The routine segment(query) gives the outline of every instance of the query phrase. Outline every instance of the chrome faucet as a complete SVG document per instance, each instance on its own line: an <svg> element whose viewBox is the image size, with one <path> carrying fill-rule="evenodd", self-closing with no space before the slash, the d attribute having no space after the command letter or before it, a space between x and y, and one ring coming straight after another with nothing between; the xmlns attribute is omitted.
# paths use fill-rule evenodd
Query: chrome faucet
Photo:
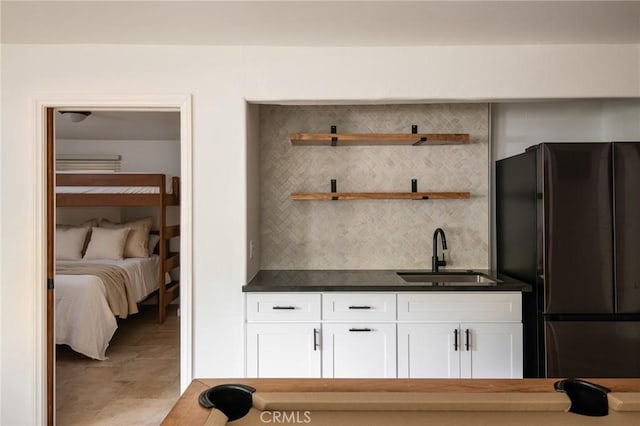
<svg viewBox="0 0 640 426"><path fill-rule="evenodd" d="M438 259L437 240L438 234L440 234L442 242L442 248L443 250L447 249L445 233L441 228L437 228L434 232L433 237L433 245L432 268L432 272L438 272L440 266L445 266L446 262L444 259L444 252L443 255L443 259L441 260Z"/></svg>

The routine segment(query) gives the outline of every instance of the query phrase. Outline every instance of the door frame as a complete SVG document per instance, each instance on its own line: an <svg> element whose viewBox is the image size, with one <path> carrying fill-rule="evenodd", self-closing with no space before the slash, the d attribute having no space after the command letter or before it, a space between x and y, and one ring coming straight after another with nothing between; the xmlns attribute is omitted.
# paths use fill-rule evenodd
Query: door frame
<svg viewBox="0 0 640 426"><path fill-rule="evenodd" d="M36 359L35 378L38 397L35 409L35 418L41 420L41 424L48 424L48 416L48 402L50 396L54 404L55 391L49 396L47 382L48 349L47 338L47 224L47 108L64 109L116 111L176 111L180 113L180 165L181 169L180 210L181 235L180 242L181 267L180 276L180 393L184 392L193 378L193 364L192 360L193 348L193 280L192 276L193 270L193 187L192 176L193 172L192 109L192 95L142 96L115 96L102 94L93 96L60 96L37 100L35 104L35 117L36 133L34 175L35 173L36 218L35 229L37 245L35 270L37 278L34 283L36 296L34 314Z"/></svg>

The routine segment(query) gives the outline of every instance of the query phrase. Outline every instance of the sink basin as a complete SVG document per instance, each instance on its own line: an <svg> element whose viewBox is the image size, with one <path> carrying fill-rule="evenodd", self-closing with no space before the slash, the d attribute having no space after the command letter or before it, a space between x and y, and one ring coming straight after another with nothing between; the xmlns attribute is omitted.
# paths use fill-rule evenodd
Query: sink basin
<svg viewBox="0 0 640 426"><path fill-rule="evenodd" d="M497 285L498 281L493 279L482 273L476 272L449 272L441 271L439 272L398 272L397 274L405 281L411 283L418 283L423 285L444 286L493 286Z"/></svg>

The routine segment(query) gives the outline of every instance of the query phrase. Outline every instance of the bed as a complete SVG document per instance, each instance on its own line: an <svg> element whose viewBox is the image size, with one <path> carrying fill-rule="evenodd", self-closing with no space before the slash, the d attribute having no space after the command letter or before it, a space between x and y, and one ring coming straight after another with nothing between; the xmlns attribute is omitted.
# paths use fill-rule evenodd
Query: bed
<svg viewBox="0 0 640 426"><path fill-rule="evenodd" d="M179 177L168 180L164 174L118 173L83 174L79 173L56 173L56 207L157 207L156 231L151 231L153 216L116 224L105 219L94 219L81 224L66 226L56 224L55 325L56 344L66 344L75 351L97 360L106 360L106 349L118 326L116 317L123 318L138 312L137 304L153 295L158 296L157 315L159 324L165 322L167 305L179 295L179 281L171 279L169 273L180 265L179 253L170 251L170 240L180 236L180 225L167 226L167 206L179 206Z"/></svg>
<svg viewBox="0 0 640 426"><path fill-rule="evenodd" d="M166 222L167 218L167 206L179 206L179 177L173 177L170 181L170 186L167 190L168 178L163 174L133 173L56 173L56 207L103 207L107 206L128 207L158 207L158 234L159 238L158 253L158 259L160 272L157 277L158 306L158 323L164 323L166 316L166 306L179 295L179 280L174 280L167 282L165 278L169 272L179 267L180 263L179 253L171 252L169 248L169 240L180 236L180 229L179 225L168 226Z"/></svg>
<svg viewBox="0 0 640 426"><path fill-rule="evenodd" d="M99 275L83 274L81 268L78 274L55 274L55 308L56 344L66 344L76 352L97 360L105 360L107 347L118 326L114 312L109 303L104 282ZM159 256L155 254L147 258L127 258L120 260L69 260L56 262L58 270L66 271L84 266L99 267L108 266L121 268L128 281L128 305L131 309L118 313L118 317L125 318L129 315L137 313L137 303L141 302L158 289L158 278L160 262Z"/></svg>

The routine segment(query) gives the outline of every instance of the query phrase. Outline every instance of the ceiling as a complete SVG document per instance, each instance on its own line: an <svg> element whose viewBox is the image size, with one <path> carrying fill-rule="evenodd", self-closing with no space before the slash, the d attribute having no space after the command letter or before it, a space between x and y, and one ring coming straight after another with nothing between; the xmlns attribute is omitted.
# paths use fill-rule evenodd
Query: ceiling
<svg viewBox="0 0 640 426"><path fill-rule="evenodd" d="M375 46L526 44L640 44L640 1L431 1L427 0L399 1L336 0L232 1L109 1L87 0L63 1L1 0L0 5L0 35L2 43L71 44L156 44L179 45ZM163 112L133 112L95 111L90 117L79 124L57 119L57 138L67 139L138 140L179 140L179 114Z"/></svg>
<svg viewBox="0 0 640 426"><path fill-rule="evenodd" d="M236 45L324 46L397 45L502 44L640 44L640 1L401 1L314 1L306 0L290 1L94 1L90 0L64 1L5 1L1 2L1 37L3 43L103 44Z"/></svg>
<svg viewBox="0 0 640 426"><path fill-rule="evenodd" d="M55 134L57 139L84 140L180 140L180 112L151 112L129 111L92 111L91 115L81 122L72 122L64 119L58 111L55 115Z"/></svg>

